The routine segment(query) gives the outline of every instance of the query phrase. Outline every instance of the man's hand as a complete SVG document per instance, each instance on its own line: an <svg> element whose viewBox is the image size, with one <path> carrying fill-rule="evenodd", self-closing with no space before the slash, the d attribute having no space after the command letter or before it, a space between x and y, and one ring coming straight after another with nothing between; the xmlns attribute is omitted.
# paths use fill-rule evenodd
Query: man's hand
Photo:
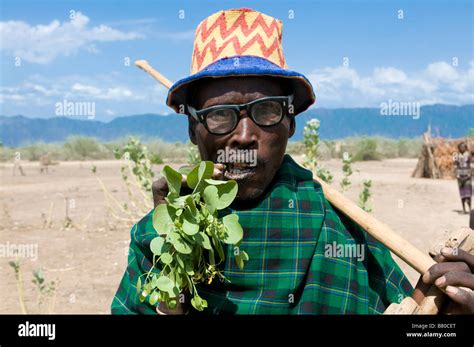
<svg viewBox="0 0 474 347"><path fill-rule="evenodd" d="M153 182L152 187L153 198L155 207L160 204L165 203L165 198L169 192L167 183L165 178L163 177ZM223 173L225 168L224 164L218 163L214 165L214 172L212 178L217 179L223 179ZM183 191L190 190L190 189L187 185L186 181L186 177L187 176L183 175L182 186Z"/></svg>
<svg viewBox="0 0 474 347"><path fill-rule="evenodd" d="M177 306L173 309L169 309L166 304L167 303L161 302L160 302L158 306L156 308L156 312L160 315L183 315L188 314L189 310L189 308L187 304L178 302Z"/></svg>
<svg viewBox="0 0 474 347"><path fill-rule="evenodd" d="M426 284L434 284L445 292L451 299L443 313L452 314L474 314L474 255L468 253L460 249L454 248L448 248L446 247L441 250L441 255L434 258L439 263L432 266L422 277L422 282ZM465 287L471 289L470 291L456 287Z"/></svg>

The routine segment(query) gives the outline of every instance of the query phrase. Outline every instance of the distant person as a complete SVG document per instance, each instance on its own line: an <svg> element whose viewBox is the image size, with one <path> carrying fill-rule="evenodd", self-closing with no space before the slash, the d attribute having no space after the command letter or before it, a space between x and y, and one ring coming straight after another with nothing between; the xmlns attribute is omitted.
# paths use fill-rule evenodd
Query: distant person
<svg viewBox="0 0 474 347"><path fill-rule="evenodd" d="M462 141L458 146L458 154L455 160L455 164L456 174L463 210L464 213L469 214L471 210L472 183L471 156L466 143ZM465 205L467 205L467 211Z"/></svg>

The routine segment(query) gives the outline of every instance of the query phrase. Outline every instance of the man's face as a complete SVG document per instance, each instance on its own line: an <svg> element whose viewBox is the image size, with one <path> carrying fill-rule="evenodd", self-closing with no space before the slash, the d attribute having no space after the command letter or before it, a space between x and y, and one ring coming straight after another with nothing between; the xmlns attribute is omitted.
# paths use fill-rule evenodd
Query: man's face
<svg viewBox="0 0 474 347"><path fill-rule="evenodd" d="M203 124L199 123L190 117L190 137L192 142L198 146L202 160L218 162L218 150L256 150L257 158L256 167L229 164L225 176L229 179L235 179L239 187L237 198L238 202L248 201L259 197L267 187L281 165L286 148L288 139L295 132L289 117L285 116L279 124L268 127L261 127L254 123L244 109L240 115L240 120L237 126L231 133L224 135L216 135L209 133ZM271 96L286 96L282 85L273 79L258 77L233 77L205 81L196 86L192 103L197 110L217 105L234 104L244 104L260 98Z"/></svg>

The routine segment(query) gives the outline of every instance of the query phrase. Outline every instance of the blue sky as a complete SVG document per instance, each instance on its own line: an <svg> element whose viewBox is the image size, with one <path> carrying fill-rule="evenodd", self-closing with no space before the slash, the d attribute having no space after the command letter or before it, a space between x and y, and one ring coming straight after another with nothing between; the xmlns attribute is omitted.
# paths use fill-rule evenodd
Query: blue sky
<svg viewBox="0 0 474 347"><path fill-rule="evenodd" d="M4 0L0 4L1 73L0 115L21 115L32 117L53 117L56 103L64 100L95 102L97 119L106 121L119 116L146 113L166 114L171 112L165 105L166 90L132 64L135 59L145 59L173 81L189 74L194 31L200 21L218 10L239 7L250 7L283 20L283 45L289 67L308 76L314 86L318 101L314 107L376 107L386 100L419 102L423 104L443 103L456 104L474 103L473 1L218 1L18 1ZM128 57L131 62L130 67L124 63Z"/></svg>

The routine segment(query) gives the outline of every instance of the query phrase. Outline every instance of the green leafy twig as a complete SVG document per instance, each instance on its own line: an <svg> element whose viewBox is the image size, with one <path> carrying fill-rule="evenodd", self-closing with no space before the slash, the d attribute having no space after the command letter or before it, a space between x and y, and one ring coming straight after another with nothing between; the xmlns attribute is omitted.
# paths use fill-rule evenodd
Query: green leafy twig
<svg viewBox="0 0 474 347"><path fill-rule="evenodd" d="M130 138L127 144L121 148L115 150L115 155L116 159L124 158L133 162L134 166L132 169L133 175L137 178L140 185L145 191L151 193L154 174L152 170L152 161L150 160L148 151L146 146L142 145L139 140L134 138Z"/></svg>
<svg viewBox="0 0 474 347"><path fill-rule="evenodd" d="M246 252L238 248L243 236L243 231L236 214L228 214L222 218L218 218L218 211L227 208L236 197L238 186L234 180L227 181L215 180L211 178L214 170L214 163L206 161L202 162L188 173L186 180L188 187L193 190L191 194L180 196L183 175L166 165L162 173L168 184L169 190L165 204L161 204L156 207L153 214L153 225L158 235L150 242L150 249L154 256L153 266L147 274L143 283L139 278L137 285L137 291L142 302L148 298L150 304L155 305L160 302L165 302L169 308L176 308L178 295L188 292L192 297L191 304L196 310L201 311L208 306L206 300L200 297L195 284L202 283L211 284L215 277L222 281L226 280L218 265L225 261L224 244L234 245L237 249L234 253L236 262L241 270L249 258Z"/></svg>
<svg viewBox="0 0 474 347"><path fill-rule="evenodd" d="M48 309L48 313L51 313L54 306L56 295L56 282L54 281L46 282L42 270L38 269L33 271L33 278L32 282L35 284L38 291L38 302L37 304L40 311L44 302L45 297L50 297Z"/></svg>
<svg viewBox="0 0 474 347"><path fill-rule="evenodd" d="M162 160L149 151L138 139L130 138L128 142L122 147L114 150L116 159L125 159L126 163L121 168L121 176L126 188L129 197L128 201L118 201L111 193L97 174L97 169L94 165L92 171L96 176L105 196L108 207L109 213L116 219L123 222L132 223L145 214L153 207L151 200L151 188L154 178L154 174L152 170L152 164L156 163Z"/></svg>
<svg viewBox="0 0 474 347"><path fill-rule="evenodd" d="M349 153L345 152L344 151L343 158L343 164L342 168L343 174L343 178L340 183L341 189L342 189L342 193L346 192L350 187L351 185L351 181L349 180L349 176L351 176L353 172L352 169L351 165L352 163L352 159Z"/></svg>
<svg viewBox="0 0 474 347"><path fill-rule="evenodd" d="M318 162L318 149L320 140L319 136L319 132L320 122L318 119L310 119L306 124L304 128L303 135L303 142L305 149L305 159L303 163L304 166L313 172L324 181L330 183L334 180L332 173L327 169L321 166Z"/></svg>
<svg viewBox="0 0 474 347"><path fill-rule="evenodd" d="M371 193L370 188L371 190L372 181L370 180L364 180L363 185L363 189L359 195L359 205L363 210L367 212L371 212L372 208L369 201L372 194Z"/></svg>
<svg viewBox="0 0 474 347"><path fill-rule="evenodd" d="M26 306L24 296L23 280L20 261L18 259L15 261L10 261L9 264L14 270L17 284L17 288L19 297L19 301L22 313L25 314L28 312Z"/></svg>
<svg viewBox="0 0 474 347"><path fill-rule="evenodd" d="M38 310L41 314L45 296L50 298L47 313L51 313L54 307L57 291L57 281L50 281L48 284L45 280L42 270L33 270L33 278L32 282L36 285L38 291L37 302ZM8 263L14 269L20 305L22 313L25 314L32 313L28 311L25 301L24 281L22 272L21 263L19 259L15 260Z"/></svg>

